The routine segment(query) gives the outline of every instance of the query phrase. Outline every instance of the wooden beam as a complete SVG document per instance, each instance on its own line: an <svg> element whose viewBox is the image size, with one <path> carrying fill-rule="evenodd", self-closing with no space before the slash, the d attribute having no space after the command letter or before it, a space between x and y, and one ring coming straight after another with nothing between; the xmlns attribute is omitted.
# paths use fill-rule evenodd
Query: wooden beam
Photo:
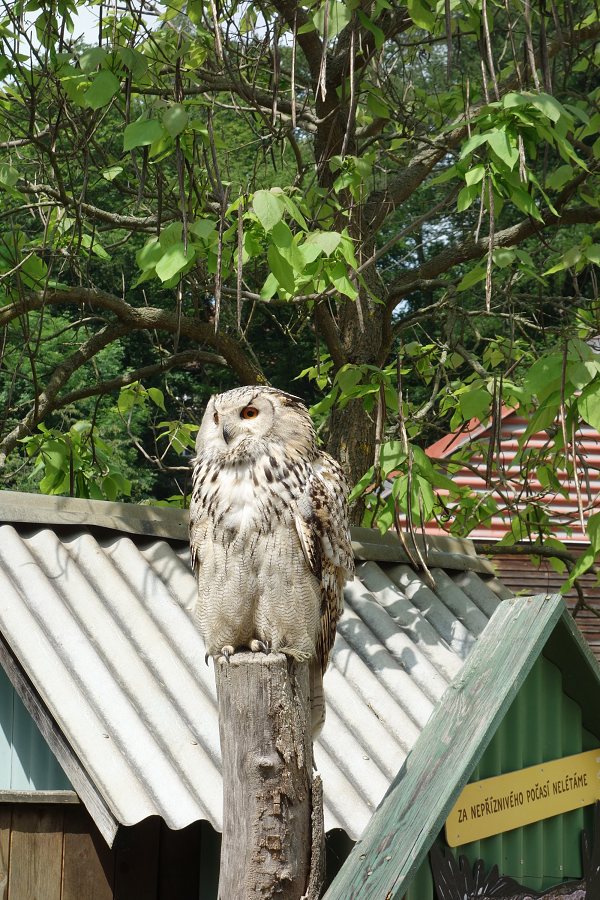
<svg viewBox="0 0 600 900"><path fill-rule="evenodd" d="M33 495L10 491L0 491L0 523L49 524L66 527L102 527L121 532L188 542L188 514L186 510L56 496ZM449 535L416 535L415 539L426 559L428 566L460 570L469 570L492 575L495 570L490 562L477 554L472 541L456 538ZM353 546L357 559L385 562L413 563L394 532L389 532L383 535L376 529L353 527L351 533Z"/></svg>
<svg viewBox="0 0 600 900"><path fill-rule="evenodd" d="M321 881L320 877L311 877L320 864L311 857L323 858L322 833L319 847L312 853L312 747L308 664L291 662L281 654L237 653L227 662L222 659L215 666L223 763L224 817L219 894L220 900L258 900L275 896L280 900L317 900Z"/></svg>
<svg viewBox="0 0 600 900"><path fill-rule="evenodd" d="M0 634L0 663L15 690L60 764L74 789L89 812L109 846L112 846L119 824L71 747L67 739L52 717L38 693L29 680L4 637Z"/></svg>
<svg viewBox="0 0 600 900"><path fill-rule="evenodd" d="M7 803L50 804L79 804L80 800L76 792L69 790L10 790L0 789L0 804Z"/></svg>
<svg viewBox="0 0 600 900"><path fill-rule="evenodd" d="M452 807L565 609L562 597L554 595L506 600L500 605L467 660L461 673L448 688L371 821L326 894L324 900L397 900L403 897Z"/></svg>

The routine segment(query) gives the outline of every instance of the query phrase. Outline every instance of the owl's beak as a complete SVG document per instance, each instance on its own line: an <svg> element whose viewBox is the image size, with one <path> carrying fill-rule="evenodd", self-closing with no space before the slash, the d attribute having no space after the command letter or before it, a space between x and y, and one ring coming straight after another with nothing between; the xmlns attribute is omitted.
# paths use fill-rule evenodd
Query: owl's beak
<svg viewBox="0 0 600 900"><path fill-rule="evenodd" d="M233 430L226 425L228 424L224 424L222 432L224 441L229 444L233 436Z"/></svg>

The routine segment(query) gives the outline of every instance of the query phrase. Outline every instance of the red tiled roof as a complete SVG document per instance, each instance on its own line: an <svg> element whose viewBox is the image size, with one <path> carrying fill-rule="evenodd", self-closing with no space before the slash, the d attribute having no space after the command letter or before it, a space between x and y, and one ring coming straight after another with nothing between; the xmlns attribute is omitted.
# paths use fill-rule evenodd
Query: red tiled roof
<svg viewBox="0 0 600 900"><path fill-rule="evenodd" d="M524 479L521 468L515 461L521 439L529 423L516 411L503 406L500 416L498 443L493 462L493 476L503 478L503 493L510 499L510 505L524 506L528 496L537 495L549 507L556 525L555 536L567 544L576 556L589 544L579 521L578 489L574 478L564 469L553 470L566 494L546 491L537 479L533 468L528 479ZM477 492L488 491L486 476L489 443L492 433L492 424L473 419L463 428L445 436L427 448L426 453L432 459L448 460L460 449L473 442L473 453L469 460L471 468L463 467L451 476L455 481ZM538 566L529 556L515 553L491 556L499 577L516 594L558 593L567 575L557 573L545 559ZM600 510L600 434L584 422L575 434L575 441L578 463L579 491L584 517ZM577 608L579 596L575 590L570 591L565 598L596 657L600 660L600 586L595 575L587 571L579 580L585 602L584 608ZM510 529L510 514L498 493L493 493L501 508L486 527L480 527L467 535L476 543L495 543ZM528 438L527 449L534 451L543 448L552 439L546 431L541 431ZM436 523L430 523L423 529L430 534L441 534L444 530Z"/></svg>
<svg viewBox="0 0 600 900"><path fill-rule="evenodd" d="M554 473L565 490L566 496L561 493L544 489L535 475L534 466L528 478L524 480L522 469L514 460L519 449L519 441L527 426L527 421L514 410L503 408L500 419L498 446L493 459L494 477L500 476L503 482L503 493L511 506L523 507L532 495L542 499L551 512L555 525L555 536L567 543L587 542L579 517L578 488L575 478L564 469L555 469ZM473 419L464 430L445 436L427 448L426 453L431 458L448 460L457 450L470 442L476 442L469 463L475 469L464 467L452 476L454 481L477 492L486 492L487 447L491 434L491 423L484 424ZM600 510L600 434L585 423L576 431L575 442L578 465L579 491L584 518ZM493 517L488 526L478 528L468 536L473 539L494 540L500 539L510 527L510 513L505 502L497 492L492 492L500 507L499 513ZM544 431L540 431L529 438L525 446L528 451L540 450L553 439ZM425 528L430 533L439 532L439 526Z"/></svg>

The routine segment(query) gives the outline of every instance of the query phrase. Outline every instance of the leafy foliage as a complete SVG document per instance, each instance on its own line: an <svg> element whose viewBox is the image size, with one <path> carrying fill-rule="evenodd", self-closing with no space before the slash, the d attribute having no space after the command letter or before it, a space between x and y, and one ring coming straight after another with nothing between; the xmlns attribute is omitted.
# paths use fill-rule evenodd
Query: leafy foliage
<svg viewBox="0 0 600 900"><path fill-rule="evenodd" d="M0 462L17 488L39 477L40 489L94 496L148 496L172 504L174 480L185 499L187 462L202 407L212 390L271 380L311 401L320 437L342 461L355 487L355 517L388 529L403 514L418 526L433 518L464 534L498 510L498 491L472 495L451 479L460 459L443 469L422 448L449 429L461 429L472 418L495 420L503 403L517 408L530 419L519 458L523 476L552 487L557 465L578 478L576 457L567 446L581 421L600 426L599 372L593 340L600 330L597 284L600 138L599 89L594 79L600 25L591 0L533 7L468 0L441 5L425 0L271 2L249 5L177 0L162 8L137 0L122 8L92 2L99 28L80 37L81 0L0 0L0 325L4 329L0 394ZM554 524L546 496L539 491L514 513L506 541L529 536L551 541ZM531 455L526 438L543 428L551 434L544 454Z"/></svg>

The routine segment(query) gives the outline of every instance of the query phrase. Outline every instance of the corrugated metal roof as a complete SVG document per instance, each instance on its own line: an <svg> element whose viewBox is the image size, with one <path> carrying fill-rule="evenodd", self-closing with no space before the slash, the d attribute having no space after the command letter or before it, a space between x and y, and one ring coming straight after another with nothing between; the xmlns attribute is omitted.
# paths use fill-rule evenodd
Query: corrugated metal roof
<svg viewBox="0 0 600 900"><path fill-rule="evenodd" d="M578 481L564 468L557 468L554 472L565 494L543 487L537 478L534 463L525 484L523 466L514 463L521 439L529 422L513 410L503 407L499 424L498 447L493 460L493 480L502 482L502 496L495 492L491 493L499 506L499 513L491 518L489 523L474 530L469 536L474 540L493 540L501 538L510 528L511 508L523 509L528 499L534 497L545 504L550 511L554 525L554 536L568 543L587 541L579 519L580 500L586 518L600 509L600 434L585 422L576 430L574 443ZM470 442L474 442L472 455L469 460L469 468L463 468L451 476L454 481L479 493L489 493L486 484L487 452L482 452L481 446L489 442L492 429L491 423L484 425L473 419L464 430L447 435L426 449L431 458L447 458ZM523 449L534 454L551 443L552 439L546 431L540 431L530 436ZM434 534L437 526L425 529ZM570 453L569 464L574 463Z"/></svg>
<svg viewBox="0 0 600 900"><path fill-rule="evenodd" d="M0 632L118 823L130 825L156 813L173 829L203 818L220 830L222 802L217 708L212 667L204 666L204 645L190 615L195 596L195 581L189 566L184 518L171 510L142 512L133 506L58 499L53 507L48 498L26 496L0 492ZM325 785L325 828L342 827L353 839L359 837L445 690L458 673L497 604L511 593L497 581L489 564L477 558L470 543L441 538L428 549L435 590L409 565L406 553L396 539L357 529L354 533L358 575L345 591L346 607L325 681L328 717L314 752Z"/></svg>

